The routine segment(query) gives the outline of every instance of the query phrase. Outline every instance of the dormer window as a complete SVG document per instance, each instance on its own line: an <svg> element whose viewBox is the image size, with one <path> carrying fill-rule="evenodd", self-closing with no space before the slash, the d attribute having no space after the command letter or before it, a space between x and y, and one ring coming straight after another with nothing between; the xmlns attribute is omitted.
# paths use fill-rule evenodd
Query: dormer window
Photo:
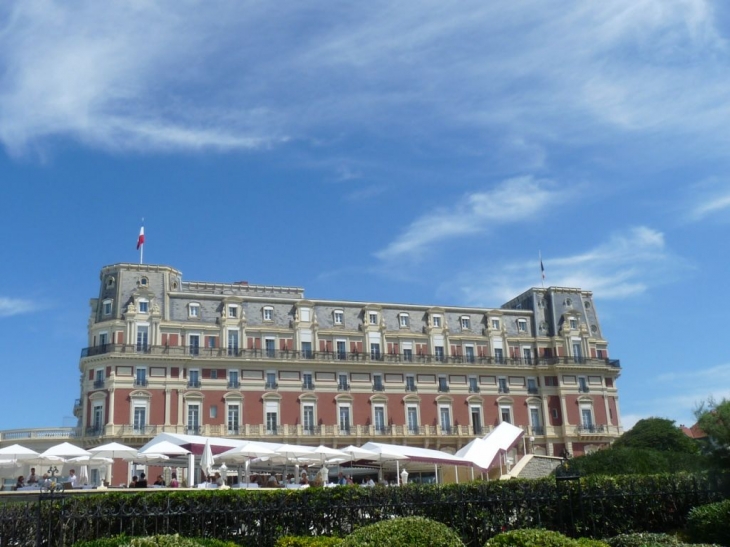
<svg viewBox="0 0 730 547"><path fill-rule="evenodd" d="M107 278L106 283L106 288L109 289L113 288L115 284L115 278L112 276L111 276Z"/></svg>
<svg viewBox="0 0 730 547"><path fill-rule="evenodd" d="M269 322L273 321L273 311L274 311L272 306L265 306L262 311L263 315L263 321Z"/></svg>
<svg viewBox="0 0 730 547"><path fill-rule="evenodd" d="M138 307L139 313L148 313L149 311L149 302L146 300L139 300L138 303Z"/></svg>
<svg viewBox="0 0 730 547"><path fill-rule="evenodd" d="M233 305L229 305L228 308L228 318L237 318L238 316L238 306Z"/></svg>
<svg viewBox="0 0 730 547"><path fill-rule="evenodd" d="M409 314L405 313L401 313L400 315L399 313L399 326L402 328L408 328L410 324L410 321Z"/></svg>
<svg viewBox="0 0 730 547"><path fill-rule="evenodd" d="M142 277L140 280L140 285L143 286L148 286L149 284L149 279L146 277Z"/></svg>
<svg viewBox="0 0 730 547"><path fill-rule="evenodd" d="M578 320L575 318L570 318L569 321L570 329L572 330L576 330L578 327Z"/></svg>
<svg viewBox="0 0 730 547"><path fill-rule="evenodd" d="M492 319L491 321L491 325L492 329L497 330L501 329L500 328L500 320L498 319Z"/></svg>
<svg viewBox="0 0 730 547"><path fill-rule="evenodd" d="M518 331L519 332L523 332L521 333L527 332L527 321L524 319L518 319L517 323Z"/></svg>
<svg viewBox="0 0 730 547"><path fill-rule="evenodd" d="M433 315L432 318L432 326L436 328L440 328L442 325L442 319L441 315Z"/></svg>
<svg viewBox="0 0 730 547"><path fill-rule="evenodd" d="M372 325L377 325L378 323L378 316L377 312L372 312L372 311L368 313L369 320L369 324Z"/></svg>
<svg viewBox="0 0 730 547"><path fill-rule="evenodd" d="M461 329L464 330L470 330L471 326L471 320L469 316L462 316L460 319Z"/></svg>
<svg viewBox="0 0 730 547"><path fill-rule="evenodd" d="M311 320L311 308L305 307L299 309L299 315L300 321L305 322L310 322Z"/></svg>
<svg viewBox="0 0 730 547"><path fill-rule="evenodd" d="M190 303L188 309L190 319L191 318L199 318L200 316L200 305L197 303Z"/></svg>
<svg viewBox="0 0 730 547"><path fill-rule="evenodd" d="M102 306L102 311L104 316L108 316L111 315L112 311L112 300L104 300Z"/></svg>
<svg viewBox="0 0 730 547"><path fill-rule="evenodd" d="M344 324L344 312L341 310L335 310L333 313L333 323L336 325L340 325L340 326Z"/></svg>

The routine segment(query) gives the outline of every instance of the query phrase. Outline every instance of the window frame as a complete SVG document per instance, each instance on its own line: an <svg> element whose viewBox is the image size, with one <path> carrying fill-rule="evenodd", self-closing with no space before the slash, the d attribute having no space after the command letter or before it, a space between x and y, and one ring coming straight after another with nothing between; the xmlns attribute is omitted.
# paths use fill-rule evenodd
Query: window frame
<svg viewBox="0 0 730 547"><path fill-rule="evenodd" d="M188 318L193 318L198 319L201 317L200 310L201 312L201 307L199 303L195 302L192 302L188 304Z"/></svg>
<svg viewBox="0 0 730 547"><path fill-rule="evenodd" d="M112 315L113 307L113 299L104 299L102 303L102 315L104 316L108 316Z"/></svg>
<svg viewBox="0 0 730 547"><path fill-rule="evenodd" d="M410 317L408 313L404 312L400 313L399 313L398 317L399 323L399 328L406 329L410 328Z"/></svg>
<svg viewBox="0 0 730 547"><path fill-rule="evenodd" d="M274 312L274 310L273 306L266 306L262 307L262 321L267 322L273 322L274 320L273 316Z"/></svg>
<svg viewBox="0 0 730 547"><path fill-rule="evenodd" d="M464 331L464 330L469 331L471 330L471 317L467 315L461 315L460 319L461 330Z"/></svg>

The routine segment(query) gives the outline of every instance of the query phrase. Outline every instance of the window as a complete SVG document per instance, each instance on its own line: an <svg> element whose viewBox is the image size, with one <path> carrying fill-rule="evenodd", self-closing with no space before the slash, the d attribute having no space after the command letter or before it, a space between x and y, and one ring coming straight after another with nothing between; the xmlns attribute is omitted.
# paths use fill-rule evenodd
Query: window
<svg viewBox="0 0 730 547"><path fill-rule="evenodd" d="M104 369L97 369L95 372L94 387L95 389L102 388L104 387L105 373Z"/></svg>
<svg viewBox="0 0 730 547"><path fill-rule="evenodd" d="M112 301L110 300L104 300L102 305L103 315L107 316L112 314Z"/></svg>
<svg viewBox="0 0 730 547"><path fill-rule="evenodd" d="M581 425L583 429L592 430L594 427L592 412L591 408L587 406L581 406Z"/></svg>
<svg viewBox="0 0 730 547"><path fill-rule="evenodd" d="M192 387L196 388L200 387L200 375L199 370L195 369L188 370L188 387Z"/></svg>
<svg viewBox="0 0 730 547"><path fill-rule="evenodd" d="M538 407L531 406L529 409L530 419L531 433L537 435L543 435L544 431L540 415L540 411Z"/></svg>
<svg viewBox="0 0 730 547"><path fill-rule="evenodd" d="M228 330L228 344L227 351L228 355L234 355L234 356L238 354L239 346L239 334L237 330Z"/></svg>
<svg viewBox="0 0 730 547"><path fill-rule="evenodd" d="M582 362L582 350L580 342L573 342L572 347L573 357L575 362L579 363Z"/></svg>
<svg viewBox="0 0 730 547"><path fill-rule="evenodd" d="M187 434L195 435L199 433L200 429L200 405L197 403L188 403L187 416Z"/></svg>
<svg viewBox="0 0 730 547"><path fill-rule="evenodd" d="M273 435L277 434L278 426L279 409L279 405L278 401L265 401L266 434Z"/></svg>
<svg viewBox="0 0 730 547"><path fill-rule="evenodd" d="M576 330L578 327L578 323L577 319L573 318L570 318L569 323L571 331L572 330Z"/></svg>
<svg viewBox="0 0 730 547"><path fill-rule="evenodd" d="M213 379L218 379L218 370L216 369L211 369L210 372L210 378Z"/></svg>
<svg viewBox="0 0 730 547"><path fill-rule="evenodd" d="M237 318L238 316L238 307L234 305L229 305L227 309L228 311L228 315L227 313L228 318Z"/></svg>
<svg viewBox="0 0 730 547"><path fill-rule="evenodd" d="M527 389L529 394L538 394L538 390L537 381L535 378L528 378L527 381Z"/></svg>
<svg viewBox="0 0 730 547"><path fill-rule="evenodd" d="M135 371L135 385L142 387L147 386L147 381L146 377L147 369L144 367L137 367Z"/></svg>
<svg viewBox="0 0 730 547"><path fill-rule="evenodd" d="M380 360L380 344L378 343L371 343L370 346L370 355L371 359L376 360Z"/></svg>
<svg viewBox="0 0 730 547"><path fill-rule="evenodd" d="M606 350L604 349L597 349L596 352L597 358L600 359L606 359L607 355Z"/></svg>
<svg viewBox="0 0 730 547"><path fill-rule="evenodd" d="M340 373L338 376L338 390L343 391L348 391L350 388L348 380L348 374L346 373Z"/></svg>
<svg viewBox="0 0 730 547"><path fill-rule="evenodd" d="M557 408L552 408L551 411L551 415L554 420L557 420L559 417L559 412Z"/></svg>
<svg viewBox="0 0 730 547"><path fill-rule="evenodd" d="M100 433L104 425L104 418L103 420L104 412L104 408L103 403L96 404L96 402L93 407L92 418L92 430L97 433Z"/></svg>
<svg viewBox="0 0 730 547"><path fill-rule="evenodd" d="M412 342L405 342L402 344L403 354L403 360L409 362L413 360L413 355Z"/></svg>
<svg viewBox="0 0 730 547"><path fill-rule="evenodd" d="M432 318L432 326L435 328L440 328L442 325L442 317L439 315L433 315Z"/></svg>
<svg viewBox="0 0 730 547"><path fill-rule="evenodd" d="M199 355L200 340L200 336L196 334L190 334L189 337L189 351L190 355Z"/></svg>
<svg viewBox="0 0 730 547"><path fill-rule="evenodd" d="M307 434L312 434L314 431L315 420L315 416L314 412L315 408L313 404L303 404L302 417L303 431Z"/></svg>
<svg viewBox="0 0 730 547"><path fill-rule="evenodd" d="M147 286L149 283L149 281L147 277L142 277L140 280L140 285L145 286Z"/></svg>
<svg viewBox="0 0 730 547"><path fill-rule="evenodd" d="M236 389L240 387L239 380L239 374L238 370L229 370L228 373L228 387Z"/></svg>
<svg viewBox="0 0 730 547"><path fill-rule="evenodd" d="M451 411L450 406L446 405L440 405L439 410L440 425L443 433L451 433Z"/></svg>
<svg viewBox="0 0 730 547"><path fill-rule="evenodd" d="M312 342L306 341L302 341L301 344L301 349L302 357L306 359L310 359L313 358L312 349Z"/></svg>
<svg viewBox="0 0 730 547"><path fill-rule="evenodd" d="M240 420L240 406L237 404L232 404L228 406L227 419L227 431L229 435L235 435L239 434Z"/></svg>
<svg viewBox="0 0 730 547"><path fill-rule="evenodd" d="M503 378L498 378L498 392L501 393L509 393L510 391L508 386L507 379L502 377Z"/></svg>
<svg viewBox="0 0 730 547"><path fill-rule="evenodd" d="M142 402L135 402L133 410L133 429L135 434L145 434L146 420L146 403Z"/></svg>
<svg viewBox="0 0 730 547"><path fill-rule="evenodd" d="M196 303L191 303L188 310L190 319L191 318L196 318L200 317L200 305Z"/></svg>
<svg viewBox="0 0 730 547"><path fill-rule="evenodd" d="M149 331L148 326L144 325L137 325L137 339L136 350L139 352L146 352L148 348L148 343Z"/></svg>
<svg viewBox="0 0 730 547"><path fill-rule="evenodd" d="M276 379L276 373L274 372L267 372L266 375L266 383L265 388L268 389L277 389L278 385Z"/></svg>
<svg viewBox="0 0 730 547"><path fill-rule="evenodd" d="M409 433L414 434L419 433L418 407L418 406L414 404L408 404L406 409L407 417L407 425Z"/></svg>
<svg viewBox="0 0 730 547"><path fill-rule="evenodd" d="M586 393L590 392L589 385L588 387L587 379L584 377L578 377L579 391L579 392Z"/></svg>
<svg viewBox="0 0 730 547"><path fill-rule="evenodd" d="M333 313L333 320L334 324L340 326L344 324L344 312L341 310L335 310Z"/></svg>
<svg viewBox="0 0 730 547"><path fill-rule="evenodd" d="M414 375L406 375L405 380L405 387L406 391L411 392L415 392L416 390L415 378Z"/></svg>
<svg viewBox="0 0 730 547"><path fill-rule="evenodd" d="M438 380L438 391L441 392L449 392L449 389L447 380L446 376L440 376Z"/></svg>
<svg viewBox="0 0 730 547"><path fill-rule="evenodd" d="M373 421L375 428L376 433L385 433L385 409L383 405L375 405L373 409Z"/></svg>
<svg viewBox="0 0 730 547"><path fill-rule="evenodd" d="M149 302L146 300L141 300L141 298L138 302L138 309L139 313L148 313L149 307Z"/></svg>
<svg viewBox="0 0 730 547"><path fill-rule="evenodd" d="M532 364L532 355L531 348L523 348L523 357L525 364Z"/></svg>
<svg viewBox="0 0 730 547"><path fill-rule="evenodd" d="M501 405L500 408L500 416L501 422L513 423L512 422L512 417L511 407L506 405Z"/></svg>
<svg viewBox="0 0 730 547"><path fill-rule="evenodd" d="M207 336L206 339L207 344L206 344L208 348L215 348L217 343L217 337L215 336Z"/></svg>
<svg viewBox="0 0 730 547"><path fill-rule="evenodd" d="M308 390L314 390L313 377L312 373L310 373L306 372L302 374L303 382L303 389Z"/></svg>
<svg viewBox="0 0 730 547"><path fill-rule="evenodd" d="M473 434L478 435L482 434L482 428L481 407L478 405L470 405L470 415L471 423L473 430Z"/></svg>
<svg viewBox="0 0 730 547"><path fill-rule="evenodd" d="M345 360L347 357L346 345L346 341L344 340L337 340L336 343L336 351L337 359L341 360Z"/></svg>
<svg viewBox="0 0 730 547"><path fill-rule="evenodd" d="M217 412L218 408L217 405L210 405L209 412L210 418L214 418L213 419L217 418Z"/></svg>
<svg viewBox="0 0 730 547"><path fill-rule="evenodd" d="M434 356L436 361L444 361L444 350L443 346L435 346L434 349Z"/></svg>
<svg viewBox="0 0 730 547"><path fill-rule="evenodd" d="M492 319L491 322L492 329L499 330L500 328L500 323L499 319Z"/></svg>
<svg viewBox="0 0 730 547"><path fill-rule="evenodd" d="M113 288L115 284L115 280L113 276L112 278L111 276L107 278L106 283L106 287L109 288Z"/></svg>
<svg viewBox="0 0 730 547"><path fill-rule="evenodd" d="M266 357L270 357L271 358L275 357L275 339L273 338L266 338L265 341L265 347ZM311 343L310 345L310 352L311 350Z"/></svg>
<svg viewBox="0 0 730 547"><path fill-rule="evenodd" d="M479 393L480 391L479 385L476 377L469 377L468 382L469 380L469 392L472 393Z"/></svg>
<svg viewBox="0 0 730 547"><path fill-rule="evenodd" d="M374 374L373 377L373 390L376 391L384 391L383 381L382 376L381 374Z"/></svg>
<svg viewBox="0 0 730 547"><path fill-rule="evenodd" d="M350 408L349 404L339 404L339 424L340 434L349 434L350 430L350 425L351 421L350 416Z"/></svg>
<svg viewBox="0 0 730 547"><path fill-rule="evenodd" d="M474 346L469 345L464 347L465 353L465 358L466 362L471 363L475 362L474 350Z"/></svg>
<svg viewBox="0 0 730 547"><path fill-rule="evenodd" d="M471 326L471 321L469 316L462 316L460 320L462 330L470 330Z"/></svg>
<svg viewBox="0 0 730 547"><path fill-rule="evenodd" d="M406 313L403 313L399 314L399 326L402 328L408 328L410 324L409 315Z"/></svg>
<svg viewBox="0 0 730 547"><path fill-rule="evenodd" d="M103 347L104 346L108 344L108 333L106 332L100 332L99 335L99 345Z"/></svg>
<svg viewBox="0 0 730 547"><path fill-rule="evenodd" d="M300 321L305 322L310 322L311 320L311 310L312 309L304 307L306 308L301 308L299 309L299 313Z"/></svg>
<svg viewBox="0 0 730 547"><path fill-rule="evenodd" d="M369 324L372 325L377 325L378 323L378 316L377 312L369 312L368 316L369 318Z"/></svg>
<svg viewBox="0 0 730 547"><path fill-rule="evenodd" d="M273 307L268 306L263 308L263 321L265 321L269 322L273 321Z"/></svg>
<svg viewBox="0 0 730 547"><path fill-rule="evenodd" d="M499 364L504 363L503 350L502 348L494 348L494 354L495 362Z"/></svg>
<svg viewBox="0 0 730 547"><path fill-rule="evenodd" d="M523 319L519 319L517 322L518 330L520 332L527 332L527 321Z"/></svg>

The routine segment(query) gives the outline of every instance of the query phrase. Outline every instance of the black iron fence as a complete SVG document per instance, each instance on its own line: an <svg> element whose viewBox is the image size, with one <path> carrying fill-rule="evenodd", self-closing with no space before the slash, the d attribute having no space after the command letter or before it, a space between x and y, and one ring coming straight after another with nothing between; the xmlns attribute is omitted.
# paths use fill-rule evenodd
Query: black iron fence
<svg viewBox="0 0 730 547"><path fill-rule="evenodd" d="M107 493L45 494L30 496L10 495L0 501L0 547L66 547L80 541L122 534L137 536L165 534L226 539L244 546L270 547L283 535L328 535L345 536L358 527L389 517L419 515L443 522L457 531L468 546L481 546L491 537L504 530L528 527L542 527L563 532L571 536L606 537L629 531L648 531L659 532L681 529L691 507L725 498L729 492L722 480L696 476L621 477L580 479L569 473L562 473L558 480L481 482L446 486L409 485L402 487L349 487L254 491L239 490L195 491L152 490L142 493L111 491Z"/></svg>

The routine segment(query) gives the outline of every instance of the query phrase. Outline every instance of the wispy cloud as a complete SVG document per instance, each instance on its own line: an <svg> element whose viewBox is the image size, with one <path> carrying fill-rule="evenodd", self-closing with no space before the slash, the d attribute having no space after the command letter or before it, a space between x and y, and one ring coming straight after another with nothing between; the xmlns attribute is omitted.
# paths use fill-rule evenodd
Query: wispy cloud
<svg viewBox="0 0 730 547"><path fill-rule="evenodd" d="M535 218L536 214L553 204L558 203L566 197L567 192L559 189L550 181L538 180L528 176L511 179L504 181L491 190L464 195L454 208L437 208L413 221L405 231L386 247L375 254L380 260L387 260L413 258L418 259L425 255L432 246L446 240L482 233L494 226L526 221Z"/></svg>
<svg viewBox="0 0 730 547"><path fill-rule="evenodd" d="M38 310L39 308L38 304L30 300L5 297L0 297L0 317L6 317L28 313Z"/></svg>
<svg viewBox="0 0 730 547"><path fill-rule="evenodd" d="M685 212L685 216L688 220L693 222L700 221L710 218L715 218L720 214L730 209L730 184L726 181L715 178L711 178L696 184L690 186L690 195L687 200L689 207Z"/></svg>
<svg viewBox="0 0 730 547"><path fill-rule="evenodd" d="M663 233L647 227L640 226L615 234L607 241L586 252L562 257L542 256L549 285L586 288L594 291L598 299L620 299L645 292L653 285L668 282L670 265L674 272L689 267L680 259L672 255L666 246ZM458 298L466 303L476 305L494 305L495 301L504 302L540 282L538 256L531 260L525 260L492 264L488 267L477 267L459 277L456 282L450 282L442 287L442 291Z"/></svg>

